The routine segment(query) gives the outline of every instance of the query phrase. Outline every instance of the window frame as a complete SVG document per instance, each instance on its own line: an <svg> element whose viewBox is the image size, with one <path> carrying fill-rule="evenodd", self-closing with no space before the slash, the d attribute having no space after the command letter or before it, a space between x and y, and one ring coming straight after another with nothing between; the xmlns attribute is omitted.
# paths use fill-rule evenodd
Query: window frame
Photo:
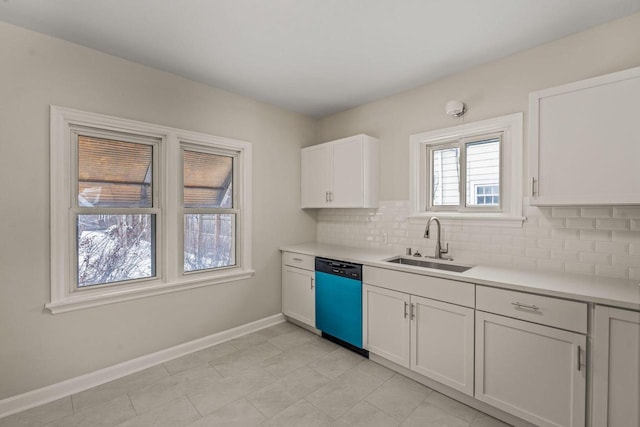
<svg viewBox="0 0 640 427"><path fill-rule="evenodd" d="M432 131L411 135L410 140L410 194L411 210L410 219L422 221L432 216L437 216L442 219L460 220L479 225L497 225L521 227L524 220L522 214L523 156L523 113L516 113L509 115ZM485 140L498 134L502 135L500 145L500 207L467 207L466 190L466 143ZM432 206L431 187L431 152L438 147L454 146L457 144L460 148L460 169L461 173L459 185L461 205L453 206Z"/></svg>
<svg viewBox="0 0 640 427"><path fill-rule="evenodd" d="M142 122L65 108L52 105L50 109L50 139L51 279L51 299L44 307L54 314L199 287L246 279L253 276L251 253L252 145L246 142ZM142 208L146 210L156 208L155 277L77 288L77 276L76 235L74 231L77 212L77 183L75 179L77 155L74 151L72 130L77 128L94 130L108 134L120 134L157 141L158 146L154 153L154 171L153 208ZM237 169L234 184L239 211L236 228L236 266L185 273L183 269L183 217L181 213L182 182L181 151L182 144L189 144L205 149L232 152L237 156ZM117 208L111 208L110 213L117 213Z"/></svg>
<svg viewBox="0 0 640 427"><path fill-rule="evenodd" d="M156 138L152 138L139 135L135 135L81 126L70 125L70 147L71 161L69 174L71 181L70 219L72 223L70 232L72 233L71 271L75 273L68 283L70 294L114 286L125 286L136 283L153 281L158 279L158 273L162 267L162 258L157 256L157 247L162 243L162 234L160 228L162 214L160 207L161 194L159 172L160 157L159 153L160 141ZM79 266L77 245L78 239L76 222L80 215L120 215L123 214L144 214L155 215L154 240L153 254L155 267L153 276L116 282L88 285L81 287L77 284ZM152 147L152 206L147 208L143 207L83 207L78 205L79 184L78 175L79 160L78 147L78 139L80 135L84 135L98 138L109 139L131 143L148 145Z"/></svg>
<svg viewBox="0 0 640 427"><path fill-rule="evenodd" d="M181 166L179 175L180 177L180 216L182 220L182 226L180 227L179 252L180 258L181 274L187 276L197 275L211 271L219 271L236 268L238 264L238 255L242 248L242 239L238 238L242 235L242 205L239 203L241 198L236 183L240 182L239 173L241 166L238 160L238 152L207 146L190 141L180 140L180 152ZM184 270L184 243L185 239L184 230L184 222L187 214L234 214L236 219L234 228L235 236L233 245L235 254L234 256L236 263L233 265L199 270L187 271ZM200 207L188 208L184 206L184 152L187 151L225 156L232 157L232 208L206 208Z"/></svg>
<svg viewBox="0 0 640 427"><path fill-rule="evenodd" d="M474 143L494 140L499 138L499 163L500 167L499 178L499 191L502 192L504 175L503 164L504 159L503 146L504 137L502 132L494 132L486 134L480 134L432 144L426 143L425 146L426 152L426 167L430 173L426 173L427 184L426 188L429 194L427 196L427 207L426 211L441 212L491 212L498 213L503 211L502 198L498 206L469 206L467 200L467 178L468 174L467 165L467 146ZM439 150L448 148L458 148L459 152L458 164L459 170L459 180L458 184L459 202L457 205L433 205L433 184L432 179L433 175L431 169L433 162L433 152Z"/></svg>

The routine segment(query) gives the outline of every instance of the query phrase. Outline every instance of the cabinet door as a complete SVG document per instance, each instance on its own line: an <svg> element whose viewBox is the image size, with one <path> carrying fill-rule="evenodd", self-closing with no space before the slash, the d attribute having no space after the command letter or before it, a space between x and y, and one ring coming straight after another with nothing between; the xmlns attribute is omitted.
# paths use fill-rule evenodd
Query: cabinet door
<svg viewBox="0 0 640 427"><path fill-rule="evenodd" d="M411 335L411 369L421 374L472 396L474 383L474 309L450 304L411 295L412 310Z"/></svg>
<svg viewBox="0 0 640 427"><path fill-rule="evenodd" d="M640 398L640 313L626 310L597 306L595 311L594 332L593 377L593 426L606 426L610 427L627 426L640 426L640 420L639 410Z"/></svg>
<svg viewBox="0 0 640 427"><path fill-rule="evenodd" d="M282 288L283 314L313 327L315 327L315 291L314 286L315 274L314 272L293 267L283 266L282 271Z"/></svg>
<svg viewBox="0 0 640 427"><path fill-rule="evenodd" d="M640 176L637 172L640 155L637 127L637 99L640 94L640 67L626 70L539 91L530 94L530 123L529 127L530 169L532 176L532 205L589 205L640 204Z"/></svg>
<svg viewBox="0 0 640 427"><path fill-rule="evenodd" d="M333 146L333 172L332 207L356 207L364 205L364 174L363 170L364 152L362 135L336 141Z"/></svg>
<svg viewBox="0 0 640 427"><path fill-rule="evenodd" d="M476 337L475 398L540 426L585 426L585 409L586 393L585 385L586 369L584 364L586 339L584 335L513 319L477 311L476 316Z"/></svg>
<svg viewBox="0 0 640 427"><path fill-rule="evenodd" d="M409 333L410 323L408 310L411 297L407 294L364 284L363 289L363 342L364 348L377 355L385 358L402 366L409 368Z"/></svg>
<svg viewBox="0 0 640 427"><path fill-rule="evenodd" d="M306 148L301 151L301 199L303 208L324 207L329 206L329 199L332 186L333 154L333 146L329 144L322 144L322 145Z"/></svg>

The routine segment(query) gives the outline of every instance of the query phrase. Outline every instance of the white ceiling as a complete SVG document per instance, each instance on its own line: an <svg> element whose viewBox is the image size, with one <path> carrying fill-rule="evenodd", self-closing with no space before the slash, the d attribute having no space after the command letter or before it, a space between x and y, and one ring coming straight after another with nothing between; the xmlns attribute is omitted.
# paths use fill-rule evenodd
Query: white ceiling
<svg viewBox="0 0 640 427"><path fill-rule="evenodd" d="M437 79L588 28L640 10L640 0L172 0L0 0L0 20L47 34L311 116L320 117L424 84Z"/></svg>

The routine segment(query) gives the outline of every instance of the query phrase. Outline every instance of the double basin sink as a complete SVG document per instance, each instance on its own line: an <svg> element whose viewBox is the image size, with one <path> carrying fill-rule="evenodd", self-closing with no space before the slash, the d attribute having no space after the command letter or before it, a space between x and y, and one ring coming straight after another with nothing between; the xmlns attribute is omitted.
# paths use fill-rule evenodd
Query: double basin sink
<svg viewBox="0 0 640 427"><path fill-rule="evenodd" d="M428 260L411 258L398 256L390 259L386 260L386 262L394 263L404 265L408 265L426 268L456 272L461 273L466 271L473 267L469 266L465 266L443 262L437 262Z"/></svg>

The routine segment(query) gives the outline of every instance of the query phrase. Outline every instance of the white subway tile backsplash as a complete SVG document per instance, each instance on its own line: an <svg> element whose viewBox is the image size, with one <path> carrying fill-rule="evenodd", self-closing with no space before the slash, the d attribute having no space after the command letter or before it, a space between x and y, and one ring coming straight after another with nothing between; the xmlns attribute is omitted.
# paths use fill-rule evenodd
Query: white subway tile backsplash
<svg viewBox="0 0 640 427"><path fill-rule="evenodd" d="M565 249L572 251L593 251L595 247L595 242L588 240L575 240L577 241L570 240L566 240L565 243Z"/></svg>
<svg viewBox="0 0 640 427"><path fill-rule="evenodd" d="M596 229L613 230L630 230L630 219L615 218L617 219L596 219Z"/></svg>
<svg viewBox="0 0 640 427"><path fill-rule="evenodd" d="M526 256L535 258L540 259L545 259L550 257L550 251L549 249L539 248L526 248L525 253Z"/></svg>
<svg viewBox="0 0 640 427"><path fill-rule="evenodd" d="M599 276L619 278L626 279L628 278L629 272L627 267L620 266L606 265L596 265L596 275Z"/></svg>
<svg viewBox="0 0 640 427"><path fill-rule="evenodd" d="M598 241L595 244L595 251L601 253L607 253L617 255L625 255L629 254L629 244L625 242Z"/></svg>
<svg viewBox="0 0 640 427"><path fill-rule="evenodd" d="M595 228L596 221L594 219L586 218L567 218L566 223L566 228L571 229L587 230Z"/></svg>
<svg viewBox="0 0 640 427"><path fill-rule="evenodd" d="M593 275L595 274L595 265L575 262L565 262L565 272L570 273L578 274Z"/></svg>
<svg viewBox="0 0 640 427"><path fill-rule="evenodd" d="M551 258L553 259L557 259L565 261L572 261L577 262L579 259L579 252L574 251L560 250L552 250L551 253Z"/></svg>
<svg viewBox="0 0 640 427"><path fill-rule="evenodd" d="M614 217L621 218L633 218L637 219L640 218L640 206L623 206L621 207L614 207L613 209Z"/></svg>
<svg viewBox="0 0 640 427"><path fill-rule="evenodd" d="M457 221L445 221L442 230L444 243L449 243L450 254L455 258L465 262L548 271L564 271L578 274L628 278L640 281L640 207L567 207L551 208L524 207L528 219L521 228L507 227L488 227ZM318 212L317 234L319 242L359 247L378 247L403 255L407 247L418 249L423 255L435 252L435 240L423 238L426 222L408 218L410 207L409 201L380 201L380 209L323 209Z"/></svg>
<svg viewBox="0 0 640 427"><path fill-rule="evenodd" d="M606 218L612 216L613 209L609 207L591 207L587 208L581 208L581 216L587 218Z"/></svg>
<svg viewBox="0 0 640 427"><path fill-rule="evenodd" d="M552 208L552 216L555 217L562 217L566 218L573 217L579 217L580 215L580 209L578 208L572 208L563 207L559 208Z"/></svg>
<svg viewBox="0 0 640 427"><path fill-rule="evenodd" d="M587 263L602 265L611 265L611 255L607 254L592 252L579 252L579 258L580 262Z"/></svg>
<svg viewBox="0 0 640 427"><path fill-rule="evenodd" d="M580 229L580 240L605 241L610 241L612 237L612 233L610 231L600 230L592 230Z"/></svg>

